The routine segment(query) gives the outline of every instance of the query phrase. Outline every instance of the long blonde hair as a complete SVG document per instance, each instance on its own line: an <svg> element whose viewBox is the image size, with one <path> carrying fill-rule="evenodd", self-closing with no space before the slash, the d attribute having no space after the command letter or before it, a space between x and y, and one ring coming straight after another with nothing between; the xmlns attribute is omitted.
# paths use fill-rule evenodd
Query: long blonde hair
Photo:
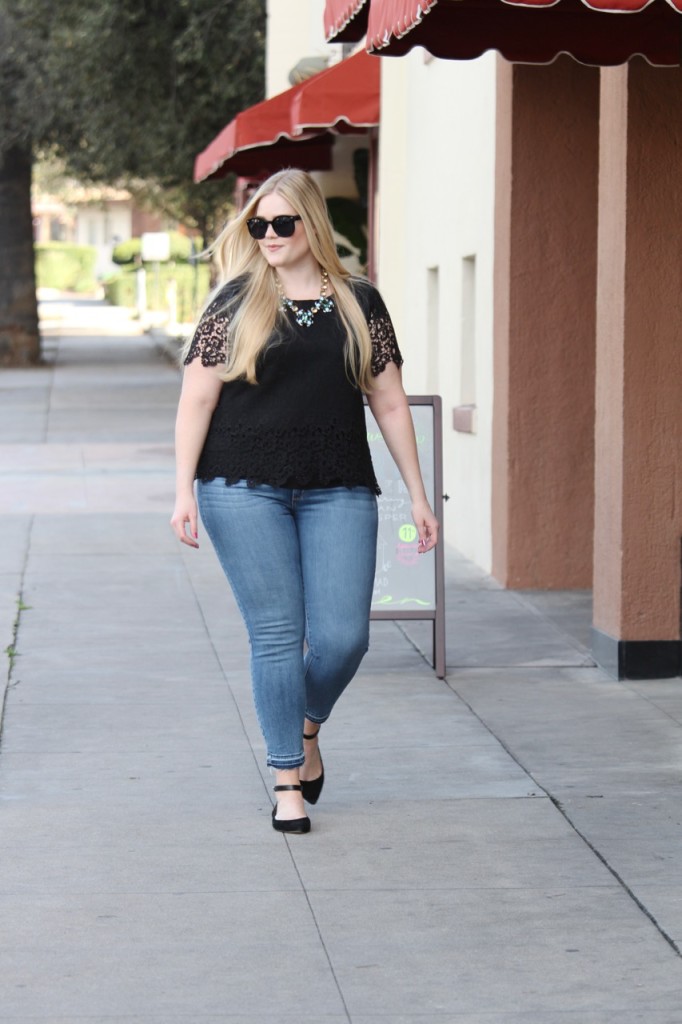
<svg viewBox="0 0 682 1024"><path fill-rule="evenodd" d="M366 393L372 389L371 358L371 342L366 319L349 283L350 275L340 262L333 237L333 231L323 194L310 175L298 169L286 169L271 176L261 185L240 214L224 228L211 248L219 269L219 281L206 304L207 309L227 282L238 282L237 288L221 307L211 313L225 312L229 313L226 364L219 374L224 381L242 379L257 384L256 370L258 359L276 327L285 328L285 321L280 311L274 271L261 254L258 242L249 236L246 221L256 213L260 199L273 193L281 195L301 217L312 255L328 273L338 311L346 333L345 356L349 378Z"/></svg>

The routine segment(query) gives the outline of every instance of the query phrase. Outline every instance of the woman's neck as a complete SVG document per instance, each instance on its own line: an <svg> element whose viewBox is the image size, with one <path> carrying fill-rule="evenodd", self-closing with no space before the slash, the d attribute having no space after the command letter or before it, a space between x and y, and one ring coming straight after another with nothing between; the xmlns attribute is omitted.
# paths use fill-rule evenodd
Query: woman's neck
<svg viewBox="0 0 682 1024"><path fill-rule="evenodd" d="M289 267L275 268L275 272L278 276L285 295L290 298L297 299L314 299L319 297L321 284L321 269L315 260L301 267Z"/></svg>

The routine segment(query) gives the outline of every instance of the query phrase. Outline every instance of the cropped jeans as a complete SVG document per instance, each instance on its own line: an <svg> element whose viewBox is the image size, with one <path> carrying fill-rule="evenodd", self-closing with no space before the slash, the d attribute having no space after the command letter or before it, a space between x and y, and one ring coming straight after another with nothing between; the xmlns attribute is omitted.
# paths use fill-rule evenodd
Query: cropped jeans
<svg viewBox="0 0 682 1024"><path fill-rule="evenodd" d="M369 618L376 559L377 503L374 494L365 487L345 488L296 489L257 485L249 488L244 480L227 486L223 478L198 484L198 501L202 520L232 589L246 625L251 645L251 671L255 707L267 747L267 764L276 769L296 768L304 763L302 736L304 719L323 724L343 691L355 674L369 645Z"/></svg>

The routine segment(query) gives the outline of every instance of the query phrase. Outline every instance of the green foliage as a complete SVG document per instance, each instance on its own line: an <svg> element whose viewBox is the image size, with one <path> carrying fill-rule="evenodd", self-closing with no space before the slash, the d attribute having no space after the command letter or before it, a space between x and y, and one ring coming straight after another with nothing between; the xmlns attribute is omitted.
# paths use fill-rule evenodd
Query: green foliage
<svg viewBox="0 0 682 1024"><path fill-rule="evenodd" d="M353 153L354 180L357 188L360 202L365 211L368 207L369 167L369 150L366 148L357 148Z"/></svg>
<svg viewBox="0 0 682 1024"><path fill-rule="evenodd" d="M37 286L61 290L79 292L91 292L96 286L95 274L96 250L89 246L55 242L35 244Z"/></svg>
<svg viewBox="0 0 682 1024"><path fill-rule="evenodd" d="M360 199L356 200L344 197L332 197L327 200L328 209L337 234L341 236L359 251L359 260L365 267L367 262L367 220L369 169L369 151L365 148L358 148L353 153L354 180ZM341 243L337 243L337 252L341 259L352 254L350 249Z"/></svg>
<svg viewBox="0 0 682 1024"><path fill-rule="evenodd" d="M181 221L198 226L205 238L208 222L223 219L231 182L192 184L193 160L235 114L264 97L264 61L265 0L100 0L94 5L77 0L2 0L0 7L0 155L16 145L54 151L65 160L69 171L84 180L125 185Z"/></svg>
<svg viewBox="0 0 682 1024"><path fill-rule="evenodd" d="M233 179L194 186L192 178L195 157L238 112L263 98L266 0L101 0L90 4L75 0L0 0L0 347L17 366L36 362L39 352L35 301L20 298L34 295L29 175L31 155L52 154L63 159L66 172L86 182L124 186L137 198L184 225L197 228L203 238L213 238L229 213ZM25 209L23 220L14 214Z"/></svg>
<svg viewBox="0 0 682 1024"><path fill-rule="evenodd" d="M167 293L169 282L174 280L176 285L178 321L182 323L192 322L196 317L209 292L209 267L205 264L200 264L195 267L187 264L166 264L159 267L158 281L154 270L148 269L146 275L147 307L151 310L166 310L168 306ZM135 269L125 268L104 282L105 297L109 303L134 308L136 304L136 288Z"/></svg>
<svg viewBox="0 0 682 1024"><path fill-rule="evenodd" d="M359 250L359 260L365 266L367 259L367 214L361 203L356 200L344 197L332 197L326 200L332 222L337 233L347 240L354 247ZM341 256L348 253L346 247L338 244L337 249Z"/></svg>
<svg viewBox="0 0 682 1024"><path fill-rule="evenodd" d="M105 299L112 305L133 308L136 306L136 282L134 272L124 270L105 279L103 283Z"/></svg>
<svg viewBox="0 0 682 1024"><path fill-rule="evenodd" d="M111 258L114 263L121 266L138 263L140 262L141 242L141 238L132 238L119 243L114 247Z"/></svg>
<svg viewBox="0 0 682 1024"><path fill-rule="evenodd" d="M120 243L113 250L112 258L113 262L119 265L139 264L141 260L141 238L133 238ZM169 232L170 238L170 258L172 262L187 262L192 254L192 242L189 237L179 232Z"/></svg>

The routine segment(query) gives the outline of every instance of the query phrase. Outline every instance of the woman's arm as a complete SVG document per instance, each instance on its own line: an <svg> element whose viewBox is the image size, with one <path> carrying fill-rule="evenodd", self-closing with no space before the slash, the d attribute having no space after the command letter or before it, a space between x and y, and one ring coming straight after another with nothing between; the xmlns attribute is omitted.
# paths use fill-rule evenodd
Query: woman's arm
<svg viewBox="0 0 682 1024"><path fill-rule="evenodd" d="M176 501L171 523L173 530L180 541L197 549L198 525L197 507L194 493L194 480L199 457L204 444L213 412L217 404L223 383L217 375L214 367L203 366L200 358L196 358L185 368L176 421L175 438L176 468ZM186 530L189 524L189 536Z"/></svg>
<svg viewBox="0 0 682 1024"><path fill-rule="evenodd" d="M412 515L419 534L419 552L423 553L435 547L438 539L439 524L427 501L419 464L413 423L400 371L392 361L376 376L373 390L367 397L369 406L375 418L390 452L398 468L409 493L412 506Z"/></svg>

